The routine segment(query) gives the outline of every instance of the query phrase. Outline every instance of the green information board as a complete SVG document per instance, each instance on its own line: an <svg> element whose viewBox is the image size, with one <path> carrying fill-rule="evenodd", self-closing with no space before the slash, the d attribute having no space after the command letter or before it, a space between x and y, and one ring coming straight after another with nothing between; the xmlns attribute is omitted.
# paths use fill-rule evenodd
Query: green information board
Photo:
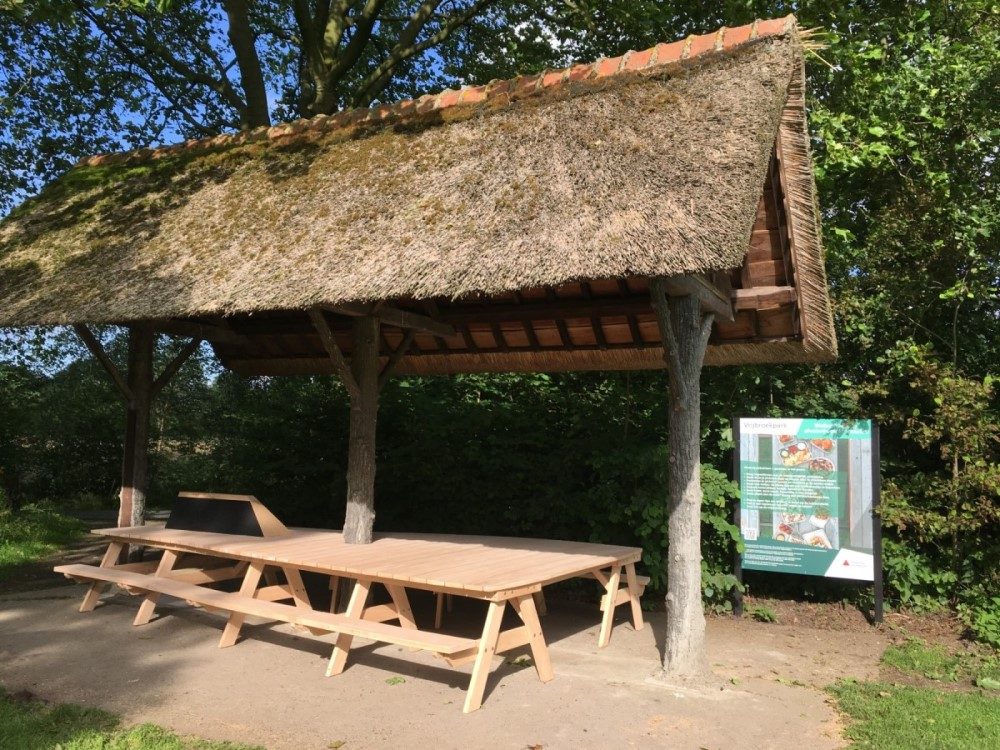
<svg viewBox="0 0 1000 750"><path fill-rule="evenodd" d="M874 582L876 568L873 505L877 484L877 449L873 440L873 424L868 420L743 418L738 420L738 476L740 487L739 522L744 545L741 568Z"/></svg>

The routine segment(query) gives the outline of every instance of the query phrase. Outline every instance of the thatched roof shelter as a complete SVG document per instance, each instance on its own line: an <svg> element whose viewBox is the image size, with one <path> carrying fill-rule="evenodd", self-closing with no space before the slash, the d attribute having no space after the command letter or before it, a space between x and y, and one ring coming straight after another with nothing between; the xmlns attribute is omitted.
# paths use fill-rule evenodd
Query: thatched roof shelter
<svg viewBox="0 0 1000 750"><path fill-rule="evenodd" d="M379 391L392 371L426 374L484 371L667 368L670 382L668 604L664 664L674 674L694 674L705 664L700 564L700 378L703 363L823 362L836 356L805 118L803 37L791 15L561 70L430 95L417 100L162 148L86 159L0 223L0 325L73 324L118 385L128 407L119 526L143 523L150 402L201 339L209 339L224 365L244 374L338 373L351 398L345 542L370 543L374 524L375 441ZM87 327L87 323L120 323L130 326L128 373L124 377ZM153 352L155 331L192 336L193 342L155 378Z"/></svg>
<svg viewBox="0 0 1000 750"><path fill-rule="evenodd" d="M706 364L829 361L836 349L825 278L804 111L803 41L791 15L561 70L431 95L410 101L149 150L87 158L0 223L0 326L154 321L155 329L209 339L225 365L245 374L330 373L335 366L305 311L317 307L350 315L383 304L380 356L387 358L405 337L392 316L418 314L443 325L421 327L398 363L398 371L425 374L478 371L662 368L663 351L648 290L650 277L684 277L732 315L717 315ZM329 322L337 346L349 355L353 347L349 317L335 316Z"/></svg>

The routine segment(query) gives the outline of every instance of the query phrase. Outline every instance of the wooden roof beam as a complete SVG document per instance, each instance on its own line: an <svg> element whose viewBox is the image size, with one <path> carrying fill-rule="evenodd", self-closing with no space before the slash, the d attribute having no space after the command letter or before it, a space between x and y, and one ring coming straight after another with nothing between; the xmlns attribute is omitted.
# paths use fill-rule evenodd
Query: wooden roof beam
<svg viewBox="0 0 1000 750"><path fill-rule="evenodd" d="M683 275L677 276L665 277L662 282L665 295L674 297L693 296L698 298L704 311L712 313L722 320L732 322L734 318L733 306L729 294L724 293L721 289L702 275Z"/></svg>
<svg viewBox="0 0 1000 750"><path fill-rule="evenodd" d="M780 306L797 301L796 289L791 286L767 286L765 287L753 287L746 289L738 289L731 292L733 307L735 311L752 310L767 306Z"/></svg>
<svg viewBox="0 0 1000 750"><path fill-rule="evenodd" d="M451 325L421 314L385 305L370 305L347 303L336 305L322 305L321 307L333 313L350 317L358 317L368 315L374 315L382 323L405 329L413 329L419 332L425 332L441 338L448 338L456 335L456 329Z"/></svg>
<svg viewBox="0 0 1000 750"><path fill-rule="evenodd" d="M161 320L152 322L153 327L156 332L192 338L217 343L223 343L241 345L248 343L248 337L225 325L198 322L187 320Z"/></svg>

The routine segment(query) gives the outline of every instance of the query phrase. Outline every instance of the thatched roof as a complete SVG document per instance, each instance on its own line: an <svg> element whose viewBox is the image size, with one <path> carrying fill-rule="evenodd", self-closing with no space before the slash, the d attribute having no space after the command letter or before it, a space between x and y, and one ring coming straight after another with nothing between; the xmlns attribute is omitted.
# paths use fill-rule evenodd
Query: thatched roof
<svg viewBox="0 0 1000 750"><path fill-rule="evenodd" d="M597 63L433 95L417 100L169 147L86 159L0 223L0 326L231 317L349 302L476 299L585 281L733 271L743 266L779 141L786 217L778 228L794 268L797 293L794 327L769 343L794 344L797 359L826 359L835 352L819 239L802 99L802 46L793 16L719 32ZM753 335L738 340L751 347Z"/></svg>

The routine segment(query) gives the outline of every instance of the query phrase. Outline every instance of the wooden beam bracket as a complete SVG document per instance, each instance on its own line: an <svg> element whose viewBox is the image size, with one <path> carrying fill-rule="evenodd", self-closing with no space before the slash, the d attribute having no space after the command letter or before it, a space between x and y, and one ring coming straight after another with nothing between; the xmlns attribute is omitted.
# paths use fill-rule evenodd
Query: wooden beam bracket
<svg viewBox="0 0 1000 750"><path fill-rule="evenodd" d="M336 370L352 399L358 398L360 394L360 389L348 363L336 342L322 309L314 308L309 311L310 318Z"/></svg>
<svg viewBox="0 0 1000 750"><path fill-rule="evenodd" d="M177 373L181 367L199 347L201 343L201 339L195 338L190 341L165 367L158 377L156 377L151 386L151 399L155 399L159 393Z"/></svg>
<svg viewBox="0 0 1000 750"><path fill-rule="evenodd" d="M393 350L388 360L379 374L378 379L378 387L380 391L388 381L397 365L411 345L415 336L415 331L412 329L408 329L399 345Z"/></svg>
<svg viewBox="0 0 1000 750"><path fill-rule="evenodd" d="M115 384L120 394L127 404L131 404L134 399L134 394L119 370L110 358L101 343L85 324L75 324L73 328L92 354L104 368Z"/></svg>

